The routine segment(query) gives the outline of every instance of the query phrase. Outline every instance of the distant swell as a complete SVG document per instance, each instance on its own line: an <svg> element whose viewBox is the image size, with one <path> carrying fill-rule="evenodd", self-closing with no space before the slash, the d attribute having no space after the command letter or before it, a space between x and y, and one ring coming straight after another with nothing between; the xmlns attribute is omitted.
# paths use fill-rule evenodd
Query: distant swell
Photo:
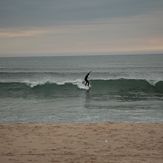
<svg viewBox="0 0 163 163"><path fill-rule="evenodd" d="M41 82L43 83L37 82L0 82L0 96L3 97L7 97L5 96L12 97L27 97L52 96L75 96L79 95L84 91L86 91L84 85L83 85L81 80L78 80L73 82L67 81L61 83L51 82ZM159 81L154 84L151 84L150 82L143 79L111 79L109 80L91 80L91 86L90 93L95 94L112 94L110 93L118 94L122 92L126 93L131 92L143 92L147 94L156 93L163 94L163 81Z"/></svg>

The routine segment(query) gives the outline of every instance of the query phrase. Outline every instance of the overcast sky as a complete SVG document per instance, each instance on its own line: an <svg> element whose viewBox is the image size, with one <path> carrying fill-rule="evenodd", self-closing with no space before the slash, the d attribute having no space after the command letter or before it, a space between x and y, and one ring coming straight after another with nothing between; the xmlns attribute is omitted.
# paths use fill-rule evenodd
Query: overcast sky
<svg viewBox="0 0 163 163"><path fill-rule="evenodd" d="M163 0L0 0L0 56L22 56L41 55L76 54L82 54L80 53L89 54L102 53L104 52L110 54L130 53L134 54L141 53L163 53Z"/></svg>

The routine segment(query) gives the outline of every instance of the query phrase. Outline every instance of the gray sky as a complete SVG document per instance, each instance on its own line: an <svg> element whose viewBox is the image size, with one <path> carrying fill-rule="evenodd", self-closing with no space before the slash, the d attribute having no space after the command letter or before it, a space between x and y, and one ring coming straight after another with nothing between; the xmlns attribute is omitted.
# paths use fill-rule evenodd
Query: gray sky
<svg viewBox="0 0 163 163"><path fill-rule="evenodd" d="M157 53L163 52L163 0L0 0L0 56L15 56L60 54L63 53L71 54L90 53L98 53L105 52L109 54L118 53Z"/></svg>

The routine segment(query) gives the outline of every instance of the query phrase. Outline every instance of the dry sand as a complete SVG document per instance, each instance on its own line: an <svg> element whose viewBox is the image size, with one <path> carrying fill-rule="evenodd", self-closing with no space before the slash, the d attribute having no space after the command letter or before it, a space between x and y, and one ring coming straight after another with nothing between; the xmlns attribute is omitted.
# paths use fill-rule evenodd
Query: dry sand
<svg viewBox="0 0 163 163"><path fill-rule="evenodd" d="M140 163L144 162L153 163L163 163L163 124L142 124L120 123L106 123L84 124L32 124L0 124L0 163L24 163L31 162L38 163L36 162L43 163L53 162L60 163L127 163Z"/></svg>

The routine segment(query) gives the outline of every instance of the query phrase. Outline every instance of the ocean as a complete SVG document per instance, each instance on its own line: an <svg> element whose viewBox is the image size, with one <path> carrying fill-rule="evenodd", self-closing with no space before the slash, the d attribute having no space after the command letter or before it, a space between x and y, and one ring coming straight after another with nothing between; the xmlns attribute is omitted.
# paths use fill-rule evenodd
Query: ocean
<svg viewBox="0 0 163 163"><path fill-rule="evenodd" d="M47 122L61 122L65 123L72 122L163 122L163 55L149 55L110 55L88 56L71 56L37 57L20 57L0 58L0 123L8 122L6 123L15 122L40 122L38 123ZM89 78L92 87L89 89L82 84L84 77L88 71L91 71Z"/></svg>

